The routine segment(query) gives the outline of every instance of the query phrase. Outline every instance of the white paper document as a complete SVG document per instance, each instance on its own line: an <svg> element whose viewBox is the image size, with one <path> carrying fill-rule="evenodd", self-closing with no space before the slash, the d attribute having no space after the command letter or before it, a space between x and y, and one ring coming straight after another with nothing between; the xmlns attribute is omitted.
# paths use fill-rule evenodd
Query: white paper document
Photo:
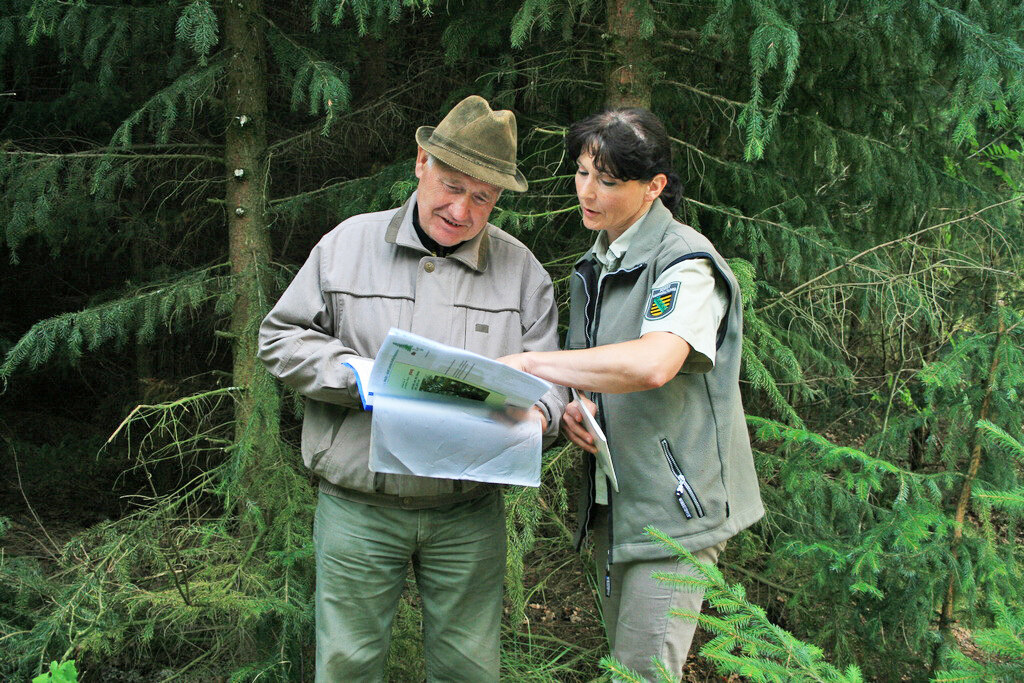
<svg viewBox="0 0 1024 683"><path fill-rule="evenodd" d="M378 472L533 486L539 486L542 433L538 421L526 415L535 402L550 389L550 383L469 351L441 344L412 333L392 328L369 369L367 358L348 364L354 370L365 409L372 409L370 457L370 470Z"/></svg>
<svg viewBox="0 0 1024 683"><path fill-rule="evenodd" d="M584 427L593 438L597 451L595 455L598 475L604 474L615 492L619 491L618 483L610 455L607 439L597 420L586 409L581 409ZM576 389L571 388L572 398L579 403L582 408L583 404L580 399L580 395Z"/></svg>

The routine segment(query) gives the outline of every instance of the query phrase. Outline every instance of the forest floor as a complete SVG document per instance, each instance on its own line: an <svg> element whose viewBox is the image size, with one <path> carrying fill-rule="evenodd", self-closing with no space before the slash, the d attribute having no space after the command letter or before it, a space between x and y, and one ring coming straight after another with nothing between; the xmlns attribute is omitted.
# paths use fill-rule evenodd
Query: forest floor
<svg viewBox="0 0 1024 683"><path fill-rule="evenodd" d="M542 538L527 558L524 580L527 593L524 620L517 625L507 624L503 638L504 680L594 681L603 680L597 662L607 651L591 577L587 576L585 559L561 543ZM117 516L117 500L112 500L111 487L95 476L85 479L80 487L58 491L44 484L47 468L36 463L6 471L0 491L0 516L9 519L9 528L0 538L0 559L32 557L46 566L54 566L64 544L97 521ZM83 672L82 681L130 681L134 683L155 683L172 674L174 670L146 663L110 662L101 671ZM684 680L690 683L741 680L717 675L710 663L695 655L686 666ZM393 669L391 680L400 683L423 680L419 673L407 672ZM696 653L709 636L698 631L692 651ZM418 641L418 633L412 633L406 640ZM416 602L415 594L406 600Z"/></svg>
<svg viewBox="0 0 1024 683"><path fill-rule="evenodd" d="M579 671L580 677L568 677L564 680L601 680L599 670L593 664L608 652L595 592L592 588L593 577L587 575L585 559L568 548L557 548L548 552L537 550L528 557L525 582L532 594L526 606L526 623L523 629L547 639L565 642L580 650L588 665ZM695 653L712 637L698 628L691 650L691 656L684 669L683 681L688 683L733 682L745 679L717 674L712 664ZM546 574L528 568L557 566L557 571ZM535 556L539 561L531 563Z"/></svg>

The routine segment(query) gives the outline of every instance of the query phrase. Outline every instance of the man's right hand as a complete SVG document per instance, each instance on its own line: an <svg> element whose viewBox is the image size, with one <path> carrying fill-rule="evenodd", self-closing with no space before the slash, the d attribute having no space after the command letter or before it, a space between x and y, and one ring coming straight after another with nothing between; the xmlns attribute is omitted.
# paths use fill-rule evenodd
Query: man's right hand
<svg viewBox="0 0 1024 683"><path fill-rule="evenodd" d="M583 423L583 417L582 410L586 410L592 415L596 415L597 407L595 403L580 395L580 401L574 401L568 404L564 412L561 427L562 433L571 441L589 453L597 453L593 442L593 438L586 429Z"/></svg>

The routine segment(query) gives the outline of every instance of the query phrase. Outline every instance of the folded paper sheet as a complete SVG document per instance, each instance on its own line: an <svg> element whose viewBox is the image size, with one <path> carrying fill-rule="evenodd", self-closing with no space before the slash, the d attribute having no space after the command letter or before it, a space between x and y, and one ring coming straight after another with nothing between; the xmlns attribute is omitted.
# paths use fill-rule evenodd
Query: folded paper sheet
<svg viewBox="0 0 1024 683"><path fill-rule="evenodd" d="M364 405L372 404L370 469L379 472L534 486L539 486L542 435L538 421L527 416L529 408L551 388L549 383L479 355L439 343L405 331L392 329L380 350L367 379L365 367L352 367L359 378L360 392L365 390Z"/></svg>
<svg viewBox="0 0 1024 683"><path fill-rule="evenodd" d="M440 403L400 397L384 397L377 400L372 420L370 469L374 471L529 486L540 486L541 434L539 423L533 420L511 421L502 411L476 405L448 402Z"/></svg>
<svg viewBox="0 0 1024 683"><path fill-rule="evenodd" d="M611 458L607 439L595 416L591 415L586 409L582 410L584 427L594 439L593 443L597 450L595 455L598 471L604 474L615 492L619 491L617 479ZM582 406L580 395L576 389L572 387L571 392L573 400L578 402ZM605 494L605 500L602 504L607 504L607 495Z"/></svg>

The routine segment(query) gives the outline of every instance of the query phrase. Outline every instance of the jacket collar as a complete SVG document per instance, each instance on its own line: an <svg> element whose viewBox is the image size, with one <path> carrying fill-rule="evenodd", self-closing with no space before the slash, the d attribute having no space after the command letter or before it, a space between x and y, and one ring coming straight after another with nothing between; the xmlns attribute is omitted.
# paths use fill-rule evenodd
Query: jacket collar
<svg viewBox="0 0 1024 683"><path fill-rule="evenodd" d="M630 271L642 265L646 265L651 257L655 254L664 237L666 231L673 220L672 214L659 199L655 199L650 209L636 228L637 232L633 235L627 251L623 256L617 271ZM577 268L584 261L597 261L593 245L575 264Z"/></svg>
<svg viewBox="0 0 1024 683"><path fill-rule="evenodd" d="M396 213L390 222L386 231L385 238L386 242L418 251L425 254L430 253L422 244L417 235L412 220L412 212L416 204L417 193L415 191ZM492 227L489 222L477 235L461 244L449 257L462 263L468 267L478 272L485 272L487 265L487 257L489 249L489 233Z"/></svg>

